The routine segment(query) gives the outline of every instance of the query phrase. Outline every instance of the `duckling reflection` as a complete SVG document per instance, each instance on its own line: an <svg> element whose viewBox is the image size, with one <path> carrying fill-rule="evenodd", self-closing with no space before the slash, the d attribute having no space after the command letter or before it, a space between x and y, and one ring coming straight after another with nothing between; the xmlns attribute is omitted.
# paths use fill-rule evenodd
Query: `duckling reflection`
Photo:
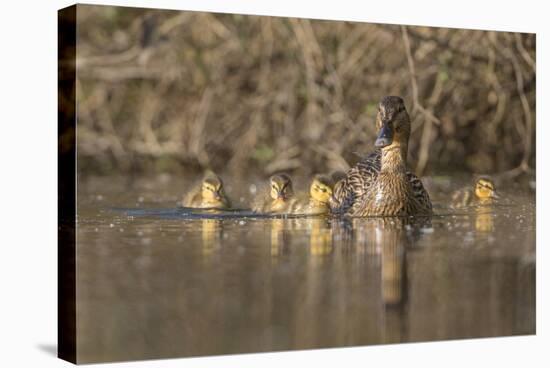
<svg viewBox="0 0 550 368"><path fill-rule="evenodd" d="M288 237L285 231L286 219L275 218L270 220L271 226L271 256L276 257L280 255L288 253Z"/></svg>
<svg viewBox="0 0 550 368"><path fill-rule="evenodd" d="M219 249L222 243L222 221L218 219L202 219L202 255L206 257L212 255L215 251Z"/></svg>
<svg viewBox="0 0 550 368"><path fill-rule="evenodd" d="M325 218L312 218L307 220L311 224L310 237L310 254L316 256L320 256L327 255L331 254L333 250L333 246L332 229L330 225Z"/></svg>
<svg viewBox="0 0 550 368"><path fill-rule="evenodd" d="M475 215L475 228L477 232L487 233L494 232L495 228L494 223L494 218L491 207L476 207L475 210L476 214Z"/></svg>

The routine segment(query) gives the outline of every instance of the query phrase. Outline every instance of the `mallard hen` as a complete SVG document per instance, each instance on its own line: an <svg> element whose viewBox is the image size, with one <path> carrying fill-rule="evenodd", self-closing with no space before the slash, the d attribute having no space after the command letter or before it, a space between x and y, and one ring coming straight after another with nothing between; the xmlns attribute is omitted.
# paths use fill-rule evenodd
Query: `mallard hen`
<svg viewBox="0 0 550 368"><path fill-rule="evenodd" d="M330 204L332 213L343 213L354 216L395 216L428 215L432 213L432 205L428 194L419 178L407 169L407 159L408 143L411 130L411 123L402 98L395 96L385 96L379 104L376 122L379 133L375 143L376 149L348 171L346 178L337 183Z"/></svg>

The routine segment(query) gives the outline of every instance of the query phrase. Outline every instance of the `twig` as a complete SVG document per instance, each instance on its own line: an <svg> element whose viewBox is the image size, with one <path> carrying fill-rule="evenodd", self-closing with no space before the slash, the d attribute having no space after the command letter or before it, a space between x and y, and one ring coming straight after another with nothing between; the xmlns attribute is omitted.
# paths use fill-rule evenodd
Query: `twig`
<svg viewBox="0 0 550 368"><path fill-rule="evenodd" d="M515 35L516 45L517 47L520 52L520 53L526 62L531 68L533 73L536 73L536 64L524 47L523 44L521 37L521 34L515 32L514 37Z"/></svg>
<svg viewBox="0 0 550 368"><path fill-rule="evenodd" d="M401 26L404 44L409 68L409 72L411 81L412 94L413 98L413 112L418 111L422 113L426 118L428 120L439 125L441 121L436 117L429 111L420 104L419 97L414 60L412 56L411 48L406 26Z"/></svg>

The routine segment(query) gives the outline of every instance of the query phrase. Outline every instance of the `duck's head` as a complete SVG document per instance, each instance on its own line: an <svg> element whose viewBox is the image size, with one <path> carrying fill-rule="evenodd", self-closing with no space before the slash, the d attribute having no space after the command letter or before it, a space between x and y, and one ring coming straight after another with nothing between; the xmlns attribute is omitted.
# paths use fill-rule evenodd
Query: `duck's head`
<svg viewBox="0 0 550 368"><path fill-rule="evenodd" d="M405 148L405 154L409 139L411 128L410 119L405 107L403 99L397 96L384 96L378 106L378 111L376 121L376 125L378 129L378 136L375 142L375 146L382 149L398 147Z"/></svg>
<svg viewBox="0 0 550 368"><path fill-rule="evenodd" d="M271 185L270 194L271 198L275 200L279 200L280 199L285 200L290 198L293 194L293 190L291 178L285 174L278 174L270 177L270 187Z"/></svg>
<svg viewBox="0 0 550 368"><path fill-rule="evenodd" d="M202 182L201 192L203 200L210 202L225 202L225 195L223 187L223 183L221 179L216 175L212 173L208 173L204 178Z"/></svg>
<svg viewBox="0 0 550 368"><path fill-rule="evenodd" d="M476 197L482 200L490 199L494 199L498 198L493 181L487 178L478 178L475 184L475 190L474 190Z"/></svg>
<svg viewBox="0 0 550 368"><path fill-rule="evenodd" d="M330 199L332 195L333 191L333 181L330 177L322 175L316 175L313 179L310 188L310 193L311 197L317 201L324 203L327 203Z"/></svg>

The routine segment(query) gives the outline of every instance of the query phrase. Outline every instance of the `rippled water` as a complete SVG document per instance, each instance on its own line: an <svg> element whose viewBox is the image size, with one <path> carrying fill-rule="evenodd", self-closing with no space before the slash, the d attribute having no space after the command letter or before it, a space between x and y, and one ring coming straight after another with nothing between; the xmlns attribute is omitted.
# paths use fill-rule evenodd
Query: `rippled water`
<svg viewBox="0 0 550 368"><path fill-rule="evenodd" d="M500 191L505 200L495 206L456 211L448 209L445 192L432 191L437 215L429 219L401 219L261 218L231 214L203 216L176 208L176 202L188 187L189 182L178 178L160 177L151 179L92 178L79 182L78 195L77 351L79 361L88 362L332 347L524 334L535 334L535 199L533 190L511 187ZM241 207L245 207L253 186L232 184L227 190Z"/></svg>

